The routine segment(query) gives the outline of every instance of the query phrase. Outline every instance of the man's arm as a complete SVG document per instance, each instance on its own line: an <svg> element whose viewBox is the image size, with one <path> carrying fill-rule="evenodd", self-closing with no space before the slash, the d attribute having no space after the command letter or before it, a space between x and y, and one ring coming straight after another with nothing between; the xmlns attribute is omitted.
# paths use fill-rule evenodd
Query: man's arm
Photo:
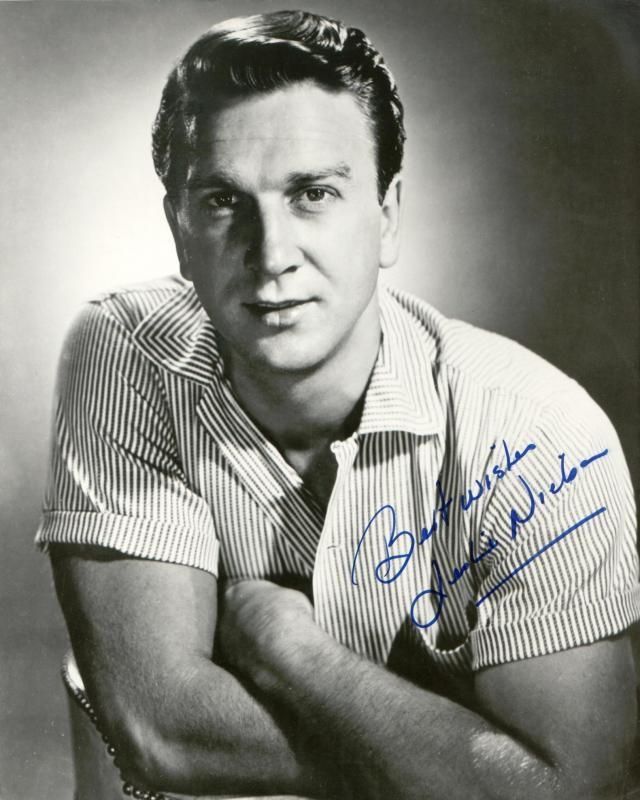
<svg viewBox="0 0 640 800"><path fill-rule="evenodd" d="M359 797L404 799L513 798L619 798L625 763L633 738L636 711L634 670L628 637L621 637L562 652L485 669L476 676L475 694L480 714L410 683L348 651L320 629L289 591L260 580L236 585L227 590L221 627L222 648L260 690L281 703L304 707L347 761L351 760L353 777L359 784Z"/></svg>
<svg viewBox="0 0 640 800"><path fill-rule="evenodd" d="M260 793L283 793L321 796L325 794L314 770L293 751L301 736L290 742L276 722L233 675L211 662L216 618L216 579L209 573L184 566L125 558L99 548L52 546L52 561L57 592L64 612L81 675L104 728L117 749L123 775L144 788L193 794Z"/></svg>

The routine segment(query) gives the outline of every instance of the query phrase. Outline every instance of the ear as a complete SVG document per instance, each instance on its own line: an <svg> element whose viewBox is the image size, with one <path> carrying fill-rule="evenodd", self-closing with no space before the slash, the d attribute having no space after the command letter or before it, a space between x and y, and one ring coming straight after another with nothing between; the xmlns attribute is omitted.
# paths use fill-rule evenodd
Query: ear
<svg viewBox="0 0 640 800"><path fill-rule="evenodd" d="M388 268L394 265L398 257L399 251L401 177L397 174L392 181L385 195L381 208L380 253L380 268Z"/></svg>
<svg viewBox="0 0 640 800"><path fill-rule="evenodd" d="M183 277L188 280L192 279L187 250L184 244L182 230L179 219L179 212L177 208L177 200L171 198L166 194L163 201L164 212L174 240L176 251L180 266L180 271Z"/></svg>

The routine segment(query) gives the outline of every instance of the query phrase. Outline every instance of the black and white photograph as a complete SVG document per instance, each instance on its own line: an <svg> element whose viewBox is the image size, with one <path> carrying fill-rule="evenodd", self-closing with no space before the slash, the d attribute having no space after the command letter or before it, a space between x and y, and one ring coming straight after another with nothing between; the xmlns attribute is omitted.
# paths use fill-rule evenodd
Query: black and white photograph
<svg viewBox="0 0 640 800"><path fill-rule="evenodd" d="M2 377L0 623L0 800L263 800L640 800L640 576L636 500L640 477L640 4L637 0L321 0L289 6L273 0L53 0L0 2L0 247L3 275L0 345Z"/></svg>

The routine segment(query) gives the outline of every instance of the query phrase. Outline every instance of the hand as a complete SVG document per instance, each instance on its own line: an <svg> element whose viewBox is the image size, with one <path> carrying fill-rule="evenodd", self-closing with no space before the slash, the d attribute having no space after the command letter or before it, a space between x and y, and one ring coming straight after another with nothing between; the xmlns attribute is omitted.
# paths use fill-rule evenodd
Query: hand
<svg viewBox="0 0 640 800"><path fill-rule="evenodd" d="M280 660L285 658L309 630L315 627L312 605L302 592L282 587L266 580L241 580L229 584L225 589L217 631L218 639L224 660L257 685L267 682Z"/></svg>

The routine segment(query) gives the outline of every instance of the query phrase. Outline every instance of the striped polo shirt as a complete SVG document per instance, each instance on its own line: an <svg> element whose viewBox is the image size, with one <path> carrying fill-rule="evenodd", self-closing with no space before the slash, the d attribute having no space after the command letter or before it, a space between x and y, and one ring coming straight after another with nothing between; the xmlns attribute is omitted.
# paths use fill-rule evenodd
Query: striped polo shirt
<svg viewBox="0 0 640 800"><path fill-rule="evenodd" d="M85 307L68 336L61 361L56 394L50 477L37 541L100 545L136 557L192 566L221 577L311 581L316 622L343 645L379 663L388 663L399 646L416 662L451 675L586 644L622 631L640 616L633 494L620 443L608 419L580 386L540 358L510 340L446 318L423 301L396 290L380 289L381 345L367 388L357 431L330 446L337 463L337 478L325 512L274 444L266 438L240 406L226 378L215 331L189 283L173 278L108 294Z"/></svg>

